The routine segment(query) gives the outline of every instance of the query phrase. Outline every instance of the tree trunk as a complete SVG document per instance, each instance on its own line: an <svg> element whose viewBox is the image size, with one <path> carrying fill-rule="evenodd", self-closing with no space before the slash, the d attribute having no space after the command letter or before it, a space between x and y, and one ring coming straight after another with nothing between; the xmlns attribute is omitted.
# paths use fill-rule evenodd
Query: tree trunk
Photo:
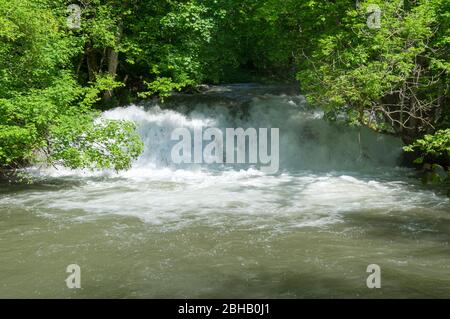
<svg viewBox="0 0 450 319"><path fill-rule="evenodd" d="M98 69L97 56L95 50L91 47L89 46L86 50L86 56L88 71L89 81L94 82L98 73Z"/></svg>
<svg viewBox="0 0 450 319"><path fill-rule="evenodd" d="M113 78L115 78L117 74L117 71L119 63L119 53L116 49L112 48L108 48L107 52L108 74ZM120 43L120 42L122 35L122 31L123 27L120 23L118 27L118 32L116 38L116 43ZM112 98L113 94L113 90L109 90L104 93L104 101L108 101Z"/></svg>

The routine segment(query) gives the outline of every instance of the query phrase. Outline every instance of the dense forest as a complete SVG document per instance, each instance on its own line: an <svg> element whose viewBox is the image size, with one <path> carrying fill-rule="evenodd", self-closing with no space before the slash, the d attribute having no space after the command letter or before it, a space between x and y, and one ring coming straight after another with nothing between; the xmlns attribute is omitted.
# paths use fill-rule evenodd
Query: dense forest
<svg viewBox="0 0 450 319"><path fill-rule="evenodd" d="M450 0L374 0L366 1L344 0L324 1L302 0L86 0L79 1L50 0L0 0L0 168L4 171L38 162L75 168L99 168L128 169L144 148L133 123L125 121L99 120L98 115L106 109L151 97L163 99L175 91L193 93L199 90L199 85L240 82L297 83L311 106L323 108L326 120L335 121L343 116L349 125L368 127L376 131L401 137L405 144L405 152L412 153L416 164L448 170L450 153Z"/></svg>

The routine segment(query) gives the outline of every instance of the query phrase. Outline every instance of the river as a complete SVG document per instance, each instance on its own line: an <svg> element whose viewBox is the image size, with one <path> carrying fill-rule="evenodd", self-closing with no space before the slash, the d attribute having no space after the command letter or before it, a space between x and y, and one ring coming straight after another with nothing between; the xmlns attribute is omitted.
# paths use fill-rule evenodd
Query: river
<svg viewBox="0 0 450 319"><path fill-rule="evenodd" d="M34 177L34 183L28 185L0 183L0 297L39 298L281 298L383 298L450 297L450 200L439 191L422 186L414 171L400 166L401 142L395 138L376 134L366 129L350 128L325 122L320 111L307 108L303 97L289 90L248 84L213 87L203 94L177 96L160 105L154 102L126 106L105 112L102 116L112 119L128 119L136 122L146 150L129 171L117 173L109 171L93 172L60 168L31 168L26 171ZM193 130L197 127L280 128L280 171L276 174L265 174L255 165L220 165L192 164L176 165L170 162L171 132L180 126ZM75 263L81 268L81 289L68 289L66 267ZM381 268L381 289L368 289L366 267L375 263Z"/></svg>

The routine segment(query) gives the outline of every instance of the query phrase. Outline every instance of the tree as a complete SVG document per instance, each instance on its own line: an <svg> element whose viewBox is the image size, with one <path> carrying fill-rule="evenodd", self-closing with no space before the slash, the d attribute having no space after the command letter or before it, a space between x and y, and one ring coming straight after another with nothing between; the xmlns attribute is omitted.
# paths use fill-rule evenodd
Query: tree
<svg viewBox="0 0 450 319"><path fill-rule="evenodd" d="M449 2L442 0L425 0L409 1L409 6L404 6L402 1L361 1L359 9L348 7L344 10L338 11L337 27L331 28L317 37L313 54L305 57L304 67L299 75L311 101L325 109L329 118L336 118L337 114L346 113L350 122L359 125L364 125L381 132L398 135L408 144L427 133L432 132L447 120L448 112L445 107L449 105L449 75L450 70L449 39ZM374 3L382 11L380 28L369 28L366 23L368 10L373 14ZM341 4L348 1L334 1Z"/></svg>
<svg viewBox="0 0 450 319"><path fill-rule="evenodd" d="M142 150L142 144L134 130L134 125L128 122L95 120L99 114L92 109L92 104L98 100L100 94L105 88L105 82L99 81L85 87L80 86L74 77L72 59L80 51L79 42L73 40L52 10L49 10L44 1L14 0L0 0L0 163L0 168L17 168L37 161L49 164L60 164L74 168L113 168L117 170L130 167L132 159L136 158Z"/></svg>

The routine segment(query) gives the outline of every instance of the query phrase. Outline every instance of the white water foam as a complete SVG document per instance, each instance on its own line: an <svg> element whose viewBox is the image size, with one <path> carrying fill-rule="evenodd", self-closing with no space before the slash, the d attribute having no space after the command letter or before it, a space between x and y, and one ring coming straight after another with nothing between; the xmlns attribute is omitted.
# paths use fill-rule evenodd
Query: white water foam
<svg viewBox="0 0 450 319"><path fill-rule="evenodd" d="M229 106L200 104L189 111L164 110L158 105L142 107L133 105L105 112L102 116L109 119L125 119L135 121L145 145L145 151L129 171L117 173L111 171L91 172L80 170L57 169L31 170L36 176L83 181L75 186L49 191L38 191L15 195L4 199L26 208L30 207L48 215L61 216L60 211L72 212L71 218L86 220L112 214L137 217L146 222L167 227L178 227L193 222L219 225L232 223L252 227L288 227L321 226L340 221L342 214L373 209L385 213L448 205L448 200L423 190L417 191L403 175L407 171L396 168L402 144L396 139L376 134L366 129L350 129L324 122L319 111L305 109L302 97L263 95L250 100L247 116L233 116ZM172 130L181 127L192 129L199 127L268 127L280 127L280 153L281 173L273 176L264 174L255 167L247 165L236 166L224 165L190 165L178 166L171 163L170 154L174 142L170 140Z"/></svg>

